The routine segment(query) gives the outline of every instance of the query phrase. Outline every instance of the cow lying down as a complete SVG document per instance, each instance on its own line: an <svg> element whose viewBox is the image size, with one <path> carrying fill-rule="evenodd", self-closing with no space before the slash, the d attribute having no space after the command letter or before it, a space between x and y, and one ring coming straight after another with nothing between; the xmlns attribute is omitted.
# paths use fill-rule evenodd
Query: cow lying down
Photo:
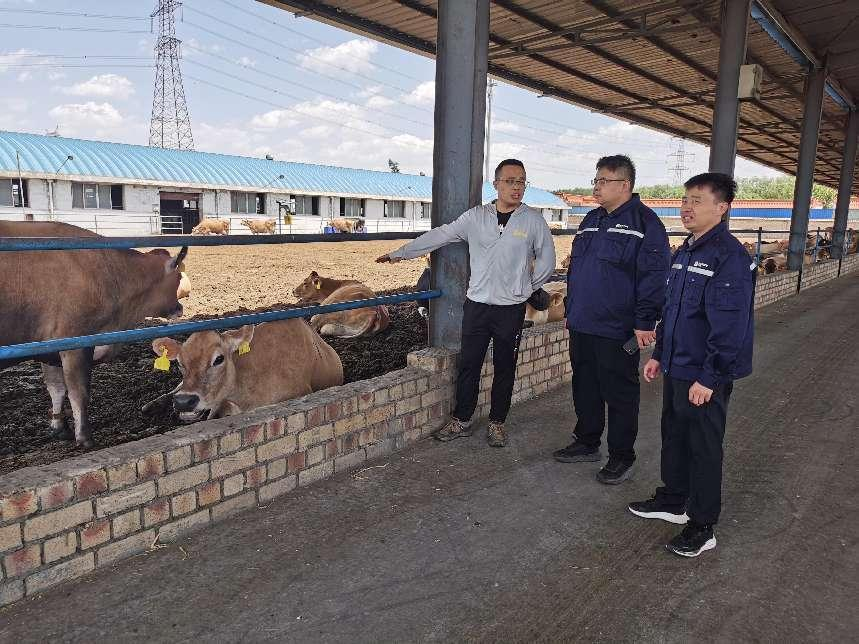
<svg viewBox="0 0 859 644"><path fill-rule="evenodd" d="M545 324L562 320L565 316L564 297L566 293L567 286L566 282L548 282L541 288L548 293L548 308L541 310L536 310L530 303L526 303L526 310L524 328Z"/></svg>
<svg viewBox="0 0 859 644"><path fill-rule="evenodd" d="M373 335L387 328L390 322L387 306L377 306L323 314L314 315L310 321L311 326L323 336L348 338ZM353 280L339 280L323 277L314 271L292 291L302 304L314 303L322 305L377 297L376 293L364 284Z"/></svg>
<svg viewBox="0 0 859 644"><path fill-rule="evenodd" d="M175 258L162 248L145 253L134 250L99 250L0 252L0 345L5 345L92 334L136 327L147 317L177 317L183 312L177 298L181 278L179 267L188 249L184 247ZM88 416L91 372L94 362L108 359L118 350L115 345L38 356L52 403L51 426L57 436L68 438L62 413L63 400L68 396L75 422L74 437L79 447L94 447ZM99 237L89 231L59 222L20 222L0 221L0 237ZM27 359L0 361L1 368Z"/></svg>
<svg viewBox="0 0 859 644"><path fill-rule="evenodd" d="M343 370L341 361L335 350L301 319L291 319L255 325L248 325L221 333L206 331L194 333L182 344L170 338L160 338L153 341L152 348L157 355L178 363L184 380L172 394L174 407L184 423L233 415L259 407L288 400L343 383Z"/></svg>

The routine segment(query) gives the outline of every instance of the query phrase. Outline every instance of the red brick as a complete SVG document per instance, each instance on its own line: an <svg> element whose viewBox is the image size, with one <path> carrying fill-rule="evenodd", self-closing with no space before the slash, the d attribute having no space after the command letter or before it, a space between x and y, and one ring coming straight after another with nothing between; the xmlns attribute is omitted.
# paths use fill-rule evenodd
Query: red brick
<svg viewBox="0 0 859 644"><path fill-rule="evenodd" d="M342 414L341 404L338 402L334 402L336 403L331 403L326 406L326 417L328 421L332 421L336 420L340 418Z"/></svg>
<svg viewBox="0 0 859 644"><path fill-rule="evenodd" d="M104 520L98 520L91 523L79 530L81 544L80 545L82 550L104 543L110 539L110 521L106 519Z"/></svg>
<svg viewBox="0 0 859 644"><path fill-rule="evenodd" d="M138 480L142 481L157 477L164 473L164 464L163 457L161 453L147 455L147 456L138 460L137 465Z"/></svg>
<svg viewBox="0 0 859 644"><path fill-rule="evenodd" d="M286 428L286 420L282 418L278 418L270 421L265 425L266 433L266 438L271 439L276 438L284 435Z"/></svg>
<svg viewBox="0 0 859 644"><path fill-rule="evenodd" d="M198 499L198 505L202 507L219 501L221 497L220 490L220 484L216 481L202 485L197 491Z"/></svg>
<svg viewBox="0 0 859 644"><path fill-rule="evenodd" d="M430 409L430 419L436 419L441 418L443 414L442 403L440 402L433 405Z"/></svg>
<svg viewBox="0 0 859 644"><path fill-rule="evenodd" d="M41 544L33 544L27 546L4 557L4 564L7 577L15 577L23 575L37 568L41 565Z"/></svg>
<svg viewBox="0 0 859 644"><path fill-rule="evenodd" d="M40 489L37 491L41 504L42 511L49 510L67 504L74 496L73 480L66 480Z"/></svg>
<svg viewBox="0 0 859 644"><path fill-rule="evenodd" d="M246 446L259 443L264 440L264 425L261 424L246 428L242 431L243 437L242 435L243 446Z"/></svg>
<svg viewBox="0 0 859 644"><path fill-rule="evenodd" d="M340 447L339 452L344 454L353 451L358 448L359 444L358 445L359 437L357 434L353 433L344 436L338 440L340 441Z"/></svg>
<svg viewBox="0 0 859 644"><path fill-rule="evenodd" d="M305 452L299 452L291 455L288 459L288 472L293 473L304 468L305 464Z"/></svg>
<svg viewBox="0 0 859 644"><path fill-rule="evenodd" d="M309 427L314 427L323 424L325 421L325 407L316 407L308 412L306 426Z"/></svg>
<svg viewBox="0 0 859 644"><path fill-rule="evenodd" d="M38 507L37 497L35 492L29 490L5 498L0 501L0 508L2 508L2 519L6 521L17 518L26 516L36 511Z"/></svg>
<svg viewBox="0 0 859 644"><path fill-rule="evenodd" d="M98 471L88 472L75 478L76 495L78 499L86 499L106 491L108 488L106 472L102 470L96 470Z"/></svg>
<svg viewBox="0 0 859 644"><path fill-rule="evenodd" d="M415 424L415 414L408 414L403 416L401 420L402 425L403 429L407 431L412 429Z"/></svg>
<svg viewBox="0 0 859 644"><path fill-rule="evenodd" d="M264 464L246 471L245 476L245 483L246 487L257 487L266 481L266 468Z"/></svg>
<svg viewBox="0 0 859 644"><path fill-rule="evenodd" d="M169 519L170 515L170 511L169 500L163 498L155 501L143 507L143 517L144 527L147 528L155 524L161 523Z"/></svg>
<svg viewBox="0 0 859 644"><path fill-rule="evenodd" d="M325 458L328 459L332 458L338 454L338 442L333 440L325 444Z"/></svg>
<svg viewBox="0 0 859 644"><path fill-rule="evenodd" d="M193 449L194 461L197 462L210 460L217 455L217 439L212 439L210 440L202 441L193 445Z"/></svg>

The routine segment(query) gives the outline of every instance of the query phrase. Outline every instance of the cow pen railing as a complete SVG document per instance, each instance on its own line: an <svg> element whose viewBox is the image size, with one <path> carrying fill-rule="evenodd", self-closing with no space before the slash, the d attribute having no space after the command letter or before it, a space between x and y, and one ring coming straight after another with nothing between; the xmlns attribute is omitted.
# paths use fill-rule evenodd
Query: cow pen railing
<svg viewBox="0 0 859 644"><path fill-rule="evenodd" d="M245 325L288 319L309 317L314 315L403 302L435 299L444 294L439 290L428 290L336 303L239 315L192 322L181 322L142 328L113 331L96 334L10 345L0 347L0 359L17 359L69 350L154 339L168 334L183 334L206 330L221 330ZM408 240L422 235L424 231L396 231L376 233L295 234L202 236L180 235L83 238L0 238L0 252L118 249L195 246L241 246L267 244L322 243ZM789 234L789 231L765 231L759 229L733 230L733 234L753 234L757 236L755 263L760 265L763 235ZM831 248L832 243L820 243L824 238L817 228L814 251L814 262L821 248ZM552 235L570 236L575 235L578 229L552 229ZM852 244L852 233L845 234L844 251ZM687 236L688 232L672 231L667 234L672 237Z"/></svg>
<svg viewBox="0 0 859 644"><path fill-rule="evenodd" d="M309 317L314 315L404 302L435 299L443 294L441 290L436 289L327 304L231 316L199 321L180 322L143 328L119 330L95 334L0 346L0 360L17 359L83 348L149 340L171 334L182 334L208 330L218 330L271 321ZM168 236L77 238L0 238L0 252L121 249L196 246L242 246L246 245L413 239L422 232L391 232L359 235L343 234L320 234L249 236Z"/></svg>

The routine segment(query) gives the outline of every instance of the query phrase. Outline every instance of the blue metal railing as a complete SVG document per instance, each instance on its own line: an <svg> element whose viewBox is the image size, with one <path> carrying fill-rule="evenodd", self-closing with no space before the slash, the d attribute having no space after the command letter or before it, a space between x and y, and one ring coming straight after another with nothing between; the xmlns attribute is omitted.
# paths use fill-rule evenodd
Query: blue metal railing
<svg viewBox="0 0 859 644"><path fill-rule="evenodd" d="M206 330L217 330L238 327L247 324L254 324L279 320L307 317L314 315L403 302L438 298L443 294L440 290L413 292L331 304L232 316L210 320L169 324L137 329L115 331L89 335L4 346L0 346L0 360L13 359L97 346L155 339L169 335L189 333Z"/></svg>

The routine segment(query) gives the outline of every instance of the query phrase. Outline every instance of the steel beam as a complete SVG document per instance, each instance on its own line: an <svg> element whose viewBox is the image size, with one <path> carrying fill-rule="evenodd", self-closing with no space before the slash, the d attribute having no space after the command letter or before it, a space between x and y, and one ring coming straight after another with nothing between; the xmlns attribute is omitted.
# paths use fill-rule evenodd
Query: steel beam
<svg viewBox="0 0 859 644"><path fill-rule="evenodd" d="M847 225L849 205L857 157L857 143L859 139L859 111L855 108L850 111L848 119L845 138L841 172L835 212L831 252L833 258L838 259L842 258L844 238Z"/></svg>
<svg viewBox="0 0 859 644"><path fill-rule="evenodd" d="M489 22L489 0L439 0L438 11L435 109L434 116L433 182L431 219L433 228L449 223L468 209L481 203L485 108L488 62ZM431 259L431 288L442 290L443 296L430 304L429 334L431 346L459 350L461 338L462 310L469 277L469 259L465 244L453 244L434 252Z"/></svg>
<svg viewBox="0 0 859 644"><path fill-rule="evenodd" d="M807 82L797 171L791 220L788 262L788 270L799 270L803 264L809 220L810 202L812 194L813 179L826 78L826 67L811 71Z"/></svg>

